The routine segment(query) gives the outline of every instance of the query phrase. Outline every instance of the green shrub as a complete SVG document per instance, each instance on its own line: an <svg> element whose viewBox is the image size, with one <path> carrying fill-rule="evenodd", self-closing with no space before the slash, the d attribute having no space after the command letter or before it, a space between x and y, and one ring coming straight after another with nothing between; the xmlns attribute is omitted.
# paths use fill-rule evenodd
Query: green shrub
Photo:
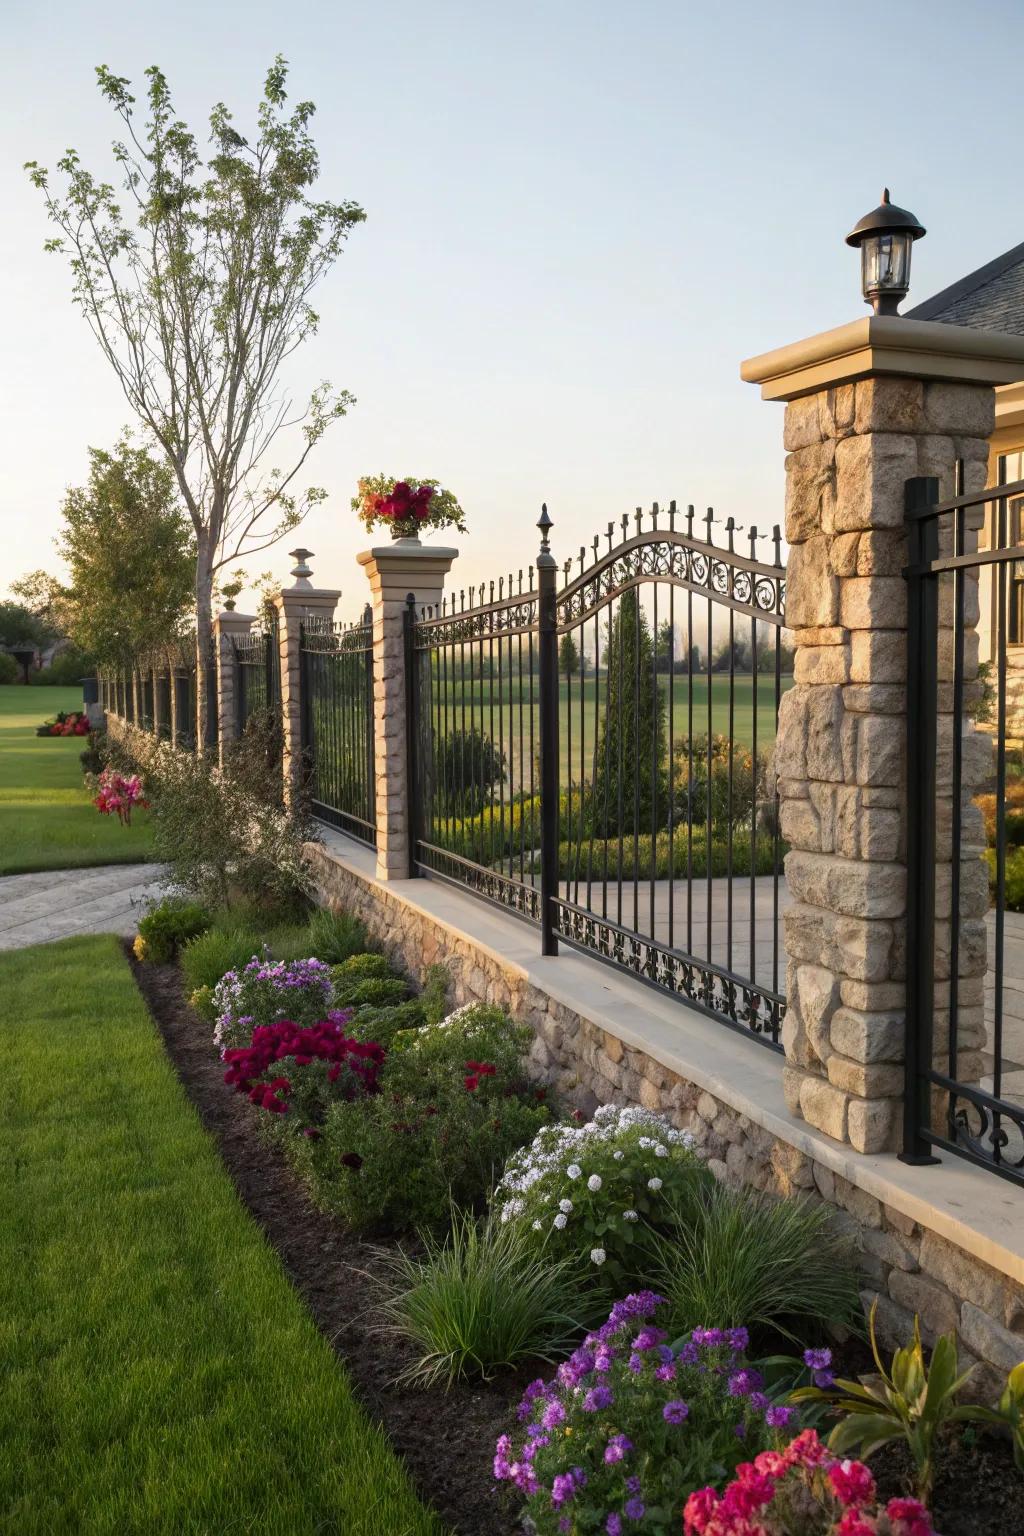
<svg viewBox="0 0 1024 1536"><path fill-rule="evenodd" d="M212 1027L216 1019L216 1008L214 1002L214 988L208 985L204 985L194 989L189 996L189 1004L204 1022Z"/></svg>
<svg viewBox="0 0 1024 1536"><path fill-rule="evenodd" d="M367 931L364 924L349 913L319 909L313 913L308 924L307 935L308 947L305 953L333 966L366 952L369 947Z"/></svg>
<svg viewBox="0 0 1024 1536"><path fill-rule="evenodd" d="M1005 904L1006 910L1017 912L1024 911L1024 847L1011 847L1006 850L1005 861ZM990 891L994 900L996 889L996 878L997 866L995 849L991 848L984 853L988 864Z"/></svg>
<svg viewBox="0 0 1024 1536"><path fill-rule="evenodd" d="M97 731L90 731L88 737L88 745L79 755L79 759L84 775L91 777L98 777L109 761L109 751L105 734Z"/></svg>
<svg viewBox="0 0 1024 1536"><path fill-rule="evenodd" d="M8 653L0 651L0 685L11 685L19 682L22 675L21 671L14 657Z"/></svg>
<svg viewBox="0 0 1024 1536"><path fill-rule="evenodd" d="M427 1021L422 999L417 997L401 1003L381 1007L363 1006L354 1011L350 1021L346 1026L346 1032L350 1037L366 1043L373 1042L379 1043L386 1051L390 1051L397 1035L422 1028Z"/></svg>
<svg viewBox="0 0 1024 1536"><path fill-rule="evenodd" d="M341 1008L381 1007L402 1002L409 996L409 986L403 979L396 977L386 977L352 981L345 985L335 987L334 998L335 1006Z"/></svg>
<svg viewBox="0 0 1024 1536"><path fill-rule="evenodd" d="M228 970L242 969L252 957L263 953L263 945L260 935L251 928L213 928L189 941L182 949L180 959L188 993L204 987L213 988Z"/></svg>
<svg viewBox="0 0 1024 1536"><path fill-rule="evenodd" d="M169 963L187 942L208 930L211 923L210 913L201 904L177 897L169 897L152 907L139 922L138 931L144 953L139 953L139 958L158 963Z"/></svg>
<svg viewBox="0 0 1024 1536"><path fill-rule="evenodd" d="M441 1385L448 1389L458 1380L473 1377L487 1379L497 1370L513 1368L524 1361L549 1361L567 1352L579 1324L576 1314L577 1284L570 1264L537 1252L520 1228L489 1219L479 1224L470 1213L454 1208L450 1232L440 1241L427 1232L421 1259L399 1251L389 1257L389 1293L383 1307L386 1331L414 1345L418 1356L399 1379L427 1387Z"/></svg>
<svg viewBox="0 0 1024 1536"><path fill-rule="evenodd" d="M270 915L294 908L311 887L311 876L303 858L303 843L315 835L310 823L296 812L283 809L275 798L280 780L251 742L242 741L221 774L212 758L175 751L166 743L141 737L130 755L121 746L113 754L119 767L124 758L141 775L151 807L155 856L167 864L173 885L213 907L230 907L240 901L257 904Z"/></svg>
<svg viewBox="0 0 1024 1536"><path fill-rule="evenodd" d="M338 964L332 965L332 982L337 993L361 981L373 979L385 979L394 976L390 963L384 955L377 953L357 953Z"/></svg>
<svg viewBox="0 0 1024 1536"><path fill-rule="evenodd" d="M482 1198L511 1150L531 1139L549 1114L525 1080L522 1053L532 1031L514 1026L499 1010L476 1006L447 1023L409 1029L396 1036L380 1077L380 1094L357 1102L332 1104L319 1139L292 1136L289 1145L297 1165L309 1177L318 1202L356 1230L408 1230L445 1223L452 1202L469 1207Z"/></svg>
<svg viewBox="0 0 1024 1536"><path fill-rule="evenodd" d="M95 665L91 657L73 647L68 647L57 654L50 665L30 672L30 681L33 686L73 687L78 685L83 678L94 675Z"/></svg>
<svg viewBox="0 0 1024 1536"><path fill-rule="evenodd" d="M589 878L599 881L607 879L640 879L684 878L692 868L693 877L705 878L707 873L707 849L706 828L695 825L689 838L687 826L680 825L671 839L667 832L658 833L652 854L651 835L624 838L620 847L619 840L564 842L559 845L559 877L564 879ZM751 837L749 828L738 828L732 833L731 868L733 875L743 877L751 873ZM755 847L755 875L772 874L775 868L775 850L771 832L766 828L758 831ZM728 840L724 833L713 838L711 846L711 873L713 877L724 877L730 869ZM780 841L778 855L780 872L788 845Z"/></svg>
<svg viewBox="0 0 1024 1536"><path fill-rule="evenodd" d="M694 1150L693 1138L648 1109L605 1105L583 1126L563 1122L541 1128L532 1144L513 1153L493 1194L493 1209L503 1222L509 1222L531 1234L536 1247L544 1246L555 1256L570 1255L588 1282L618 1297L647 1284L658 1232L665 1229L674 1212L688 1209L695 1218L702 1191L715 1181Z"/></svg>
<svg viewBox="0 0 1024 1536"><path fill-rule="evenodd" d="M701 1213L695 1221L692 1203L687 1203L661 1232L648 1278L653 1288L668 1299L673 1337L701 1326L767 1328L787 1333L793 1321L854 1325L860 1321L857 1263L848 1242L835 1231L828 1206L797 1199L775 1200L713 1182L702 1191Z"/></svg>
<svg viewBox="0 0 1024 1536"><path fill-rule="evenodd" d="M1024 843L1024 811L1018 810L1008 810L1005 817L1006 839L1008 845L1015 848L1021 847Z"/></svg>

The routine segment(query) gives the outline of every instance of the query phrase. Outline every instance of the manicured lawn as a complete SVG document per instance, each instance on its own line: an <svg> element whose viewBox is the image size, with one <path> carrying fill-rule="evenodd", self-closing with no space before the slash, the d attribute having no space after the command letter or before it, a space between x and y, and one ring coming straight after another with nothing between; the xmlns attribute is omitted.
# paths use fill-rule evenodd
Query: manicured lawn
<svg viewBox="0 0 1024 1536"><path fill-rule="evenodd" d="M0 1531L20 1536L89 1531L90 1536L343 1533L347 1536L443 1536L441 1525L418 1503L384 1436L355 1405L343 1373L236 1194L173 1073L115 938L83 937L0 956L7 1042L0 1119L0 1254Z"/></svg>
<svg viewBox="0 0 1024 1536"><path fill-rule="evenodd" d="M446 714L443 707L444 678L437 679L432 723L439 734L473 726L489 735L505 752L514 785L528 778L531 758L539 746L539 681L534 677L532 695L528 677L509 676L507 659L499 693L498 680L449 679ZM595 722L605 714L607 682L603 672L596 679L591 672L584 680L559 678L559 740L562 784L592 776ZM736 674L732 696L732 736L738 746L753 746L756 695L758 751L770 750L775 737L774 673L757 675ZM691 722L694 737L708 732L708 676L696 674L691 680L676 674L670 692L668 675L658 677L665 699L666 738L681 743L688 737ZM710 678L711 729L714 734L730 734L730 688L728 674L715 674ZM793 674L782 675L782 692L793 686Z"/></svg>
<svg viewBox="0 0 1024 1536"><path fill-rule="evenodd" d="M152 858L152 837L146 812L137 813L131 828L122 828L116 817L100 816L83 787L79 754L87 743L84 738L36 738L35 726L59 712L82 707L80 688L0 686L0 874L141 861Z"/></svg>

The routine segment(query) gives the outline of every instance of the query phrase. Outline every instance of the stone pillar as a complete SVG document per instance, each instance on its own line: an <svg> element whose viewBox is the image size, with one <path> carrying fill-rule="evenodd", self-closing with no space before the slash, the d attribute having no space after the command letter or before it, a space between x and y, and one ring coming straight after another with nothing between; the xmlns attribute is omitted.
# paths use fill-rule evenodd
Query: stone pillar
<svg viewBox="0 0 1024 1536"><path fill-rule="evenodd" d="M278 617L283 744L283 790L286 805L292 804L303 778L302 744L301 657L300 645L302 624L311 621L327 625L332 622L341 593L340 589L316 589L309 578L311 572L305 560L313 552L304 550L292 552L298 562L291 573L295 579L292 585L272 597Z"/></svg>
<svg viewBox="0 0 1024 1536"><path fill-rule="evenodd" d="M415 595L417 610L440 608L445 578L458 554L456 549L421 545L418 539L403 539L364 552L357 557L370 581L373 615L374 745L377 831L377 876L383 879L403 879L410 873L404 636L404 617L409 593Z"/></svg>
<svg viewBox="0 0 1024 1536"><path fill-rule="evenodd" d="M898 1145L904 1081L906 857L906 581L905 482L916 476L937 476L941 497L952 496L954 461L964 459L966 491L985 487L996 383L1024 375L1024 340L934 323L873 316L744 363L741 376L762 386L763 398L785 401L787 583L786 618L796 646L795 685L782 699L775 755L791 905L785 916L787 987L785 1094L792 1114L863 1153ZM981 1041L987 892L969 803L985 770L967 720L964 759L965 837L961 908L961 1033L965 1044ZM940 667L939 792L949 784L951 755L952 593L940 609ZM946 871L937 870L936 983L949 976L949 796L938 812ZM967 676L977 667L977 593L967 591ZM936 1048L941 1049L941 1017L936 1013Z"/></svg>
<svg viewBox="0 0 1024 1536"><path fill-rule="evenodd" d="M234 639L249 635L256 616L225 610L215 616L213 622L213 637L217 695L216 702L218 725L218 751L219 765L223 768L231 743L237 738L238 730L235 691L235 674ZM202 750L202 743L198 743L198 750Z"/></svg>

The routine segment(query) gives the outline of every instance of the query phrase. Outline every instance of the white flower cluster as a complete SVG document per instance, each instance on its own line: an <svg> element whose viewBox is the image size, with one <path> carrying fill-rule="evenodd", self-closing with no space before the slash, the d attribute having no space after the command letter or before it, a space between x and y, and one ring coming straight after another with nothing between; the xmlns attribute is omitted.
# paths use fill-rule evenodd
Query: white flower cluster
<svg viewBox="0 0 1024 1536"><path fill-rule="evenodd" d="M628 1132L641 1131L633 1145L654 1159L669 1158L671 1147L694 1148L694 1137L673 1127L665 1118L641 1107L606 1105L597 1110L592 1120L582 1125L560 1123L543 1127L530 1145L511 1154L494 1196L503 1223L522 1215L529 1203L525 1197L542 1181L554 1183L564 1178L572 1183L585 1179L587 1189L595 1193L601 1190L604 1181L599 1173L584 1173L588 1157L620 1139ZM555 1228L563 1231L573 1210L573 1200L563 1196L557 1199L558 1211L551 1220ZM653 1175L646 1180L648 1189L657 1192L664 1181ZM627 1154L622 1147L611 1147L611 1158L620 1163ZM625 1221L637 1221L637 1211L630 1209L621 1212ZM549 1191L540 1197L548 1204L556 1195ZM539 1230L536 1218L531 1225Z"/></svg>

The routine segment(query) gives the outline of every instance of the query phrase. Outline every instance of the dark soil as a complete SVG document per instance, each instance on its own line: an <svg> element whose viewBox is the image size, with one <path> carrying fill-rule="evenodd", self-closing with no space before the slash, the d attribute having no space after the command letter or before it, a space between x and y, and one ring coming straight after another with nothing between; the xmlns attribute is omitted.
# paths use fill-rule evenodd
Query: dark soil
<svg viewBox="0 0 1024 1536"><path fill-rule="evenodd" d="M522 1382L518 1379L441 1391L394 1386L394 1377L412 1358L412 1350L397 1340L378 1336L374 1297L385 1267L380 1249L353 1236L313 1206L303 1183L292 1173L280 1152L260 1136L258 1112L242 1097L227 1090L210 1031L185 1002L176 966L138 965L127 943L125 947L137 983L157 1023L174 1067L207 1130L213 1136L241 1198L278 1253L287 1275L347 1370L355 1392L370 1416L382 1423L397 1453L402 1457L419 1494L459 1536L510 1536L521 1529L515 1504L492 1480L490 1465L496 1437L509 1427ZM1016 1472L1009 1443L968 1429L939 1454L932 1516L940 1536L1024 1536L1024 1479ZM870 1461L882 1498L913 1493L913 1467L902 1445L879 1451ZM836 1367L847 1377L874 1369L864 1343L852 1339L836 1351Z"/></svg>
<svg viewBox="0 0 1024 1536"><path fill-rule="evenodd" d="M431 1505L458 1536L507 1536L520 1529L515 1505L492 1477L490 1466L496 1437L509 1427L520 1381L457 1387L450 1392L395 1387L392 1379L413 1357L400 1341L377 1337L374 1310L375 1283L384 1270L379 1250L344 1231L336 1222L313 1207L305 1189L277 1150L258 1135L258 1113L245 1098L227 1090L210 1031L183 999L180 975L175 965L138 965L126 944L135 979L155 1019L173 1065L206 1129L214 1138L240 1197L275 1249L288 1276L343 1364L358 1398L370 1416L381 1422L423 1501Z"/></svg>

